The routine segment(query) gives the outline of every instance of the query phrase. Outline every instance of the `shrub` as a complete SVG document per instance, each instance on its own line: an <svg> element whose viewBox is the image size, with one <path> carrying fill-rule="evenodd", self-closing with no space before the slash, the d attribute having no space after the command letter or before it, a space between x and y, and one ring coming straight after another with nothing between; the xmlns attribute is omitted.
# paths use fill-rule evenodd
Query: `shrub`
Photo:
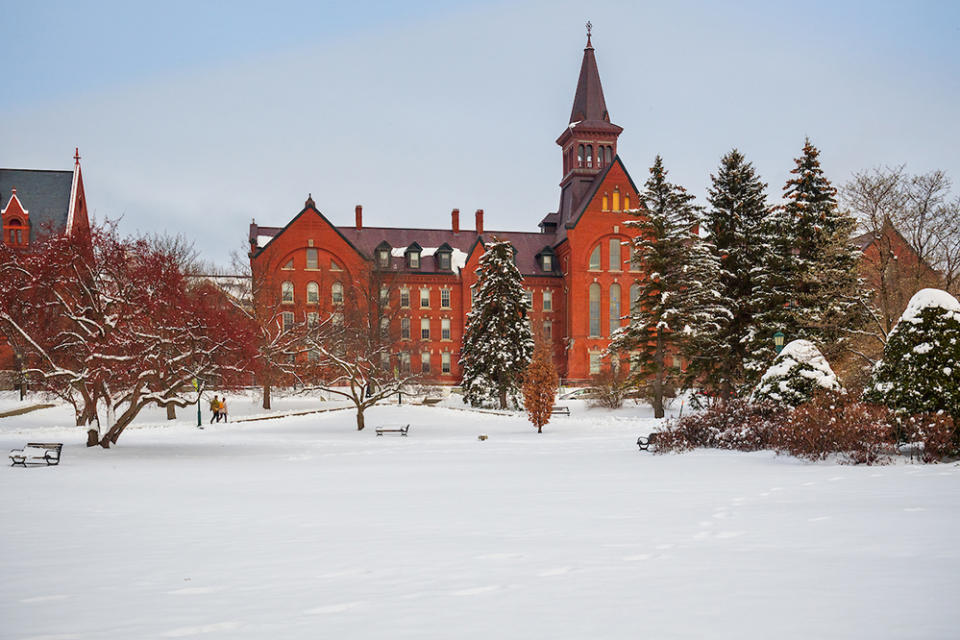
<svg viewBox="0 0 960 640"><path fill-rule="evenodd" d="M751 403L744 400L736 399L714 405L701 413L670 421L657 435L656 451L661 452L680 452L699 447L753 451L769 448L772 432L786 419L787 411L771 403Z"/></svg>
<svg viewBox="0 0 960 640"><path fill-rule="evenodd" d="M886 451L891 450L895 442L889 411L884 407L851 401L847 394L828 392L817 395L810 401L790 412L788 419L776 431L772 440L773 447L779 453L786 453L806 460L822 460L837 454L842 461L857 464L881 464L889 461Z"/></svg>
<svg viewBox="0 0 960 640"><path fill-rule="evenodd" d="M591 395L591 406L596 406L614 409L621 407L626 396L632 389L629 373L624 366L604 366L600 372L592 376L591 383L594 391Z"/></svg>
<svg viewBox="0 0 960 640"><path fill-rule="evenodd" d="M948 455L957 453L957 431L955 422L951 416L941 413L923 413L909 416L902 420L903 436L907 441L918 442L922 445L921 458L923 462L928 463L938 462Z"/></svg>
<svg viewBox="0 0 960 640"><path fill-rule="evenodd" d="M817 393L823 390L841 390L836 376L828 363L819 350L812 342L805 340L794 340L784 347L771 366L764 374L752 395L752 400L773 402L791 407L796 407L808 401Z"/></svg>

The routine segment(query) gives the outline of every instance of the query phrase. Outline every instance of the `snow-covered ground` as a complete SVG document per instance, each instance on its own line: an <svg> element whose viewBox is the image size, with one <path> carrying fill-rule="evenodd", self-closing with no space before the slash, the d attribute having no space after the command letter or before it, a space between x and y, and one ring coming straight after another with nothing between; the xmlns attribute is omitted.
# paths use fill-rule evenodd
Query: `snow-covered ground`
<svg viewBox="0 0 960 640"><path fill-rule="evenodd" d="M430 407L378 407L368 412L368 430L357 433L352 411L332 412L195 429L188 411L172 426L151 410L108 451L87 448L63 406L0 420L0 447L12 448L37 439L66 442L60 467L4 470L0 482L0 638L224 638L957 638L960 634L954 608L960 595L960 465L860 467L805 463L768 453L704 452L659 456L639 452L634 440L655 424L643 408L611 413L571 402L573 416L556 418L541 436L521 418ZM278 410L304 410L332 405L307 398L279 398ZM375 436L374 425L410 423L410 437ZM252 399L230 399L231 417L262 413ZM17 403L0 396L0 412Z"/></svg>

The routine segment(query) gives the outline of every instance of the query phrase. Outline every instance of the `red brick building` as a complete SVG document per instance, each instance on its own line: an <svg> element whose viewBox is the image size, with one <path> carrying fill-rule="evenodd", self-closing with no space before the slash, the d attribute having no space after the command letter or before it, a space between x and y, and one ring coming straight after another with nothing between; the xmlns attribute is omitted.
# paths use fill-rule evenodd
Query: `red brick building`
<svg viewBox="0 0 960 640"><path fill-rule="evenodd" d="M483 243L495 238L511 242L527 290L531 327L552 341L558 370L565 382L584 382L599 369L601 356L629 308L632 290L642 275L631 270L629 248L623 244L633 235L624 223L636 216L637 188L617 154L617 140L623 128L612 123L604 99L594 51L588 34L569 123L555 142L561 147L562 175L558 210L541 218L538 231L503 231L485 229L482 209L475 212L474 229L461 228L459 209L452 210L449 227L442 229L364 227L361 206L356 207L354 225L336 226L308 199L303 209L284 227L266 227L251 223L249 235L252 272L279 282L278 294L289 322L303 322L334 311L341 302L344 289L368 267L395 275L388 306L393 331L399 338L397 350L413 369L440 383L457 383L460 378L458 355Z"/></svg>
<svg viewBox="0 0 960 640"><path fill-rule="evenodd" d="M26 249L46 234L69 234L89 230L87 207L80 164L80 157L77 150L73 169L68 171L0 168L0 219L2 223L1 242L9 246ZM14 353L0 335L0 371L13 369L15 365Z"/></svg>

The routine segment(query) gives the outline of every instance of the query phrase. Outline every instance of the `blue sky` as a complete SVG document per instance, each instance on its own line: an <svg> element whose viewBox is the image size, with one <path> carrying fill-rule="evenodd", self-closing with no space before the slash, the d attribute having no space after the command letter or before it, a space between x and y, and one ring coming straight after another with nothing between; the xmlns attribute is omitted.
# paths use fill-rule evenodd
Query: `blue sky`
<svg viewBox="0 0 960 640"><path fill-rule="evenodd" d="M599 67L612 120L623 127L619 152L637 183L642 182L655 154L661 153L672 178L702 199L721 156L735 145L753 161L776 201L806 135L821 149L824 169L837 184L859 169L904 162L914 173L941 168L960 184L960 2L742 2L733 7L704 2L534 2L323 2L4 3L5 35L0 61L6 89L0 93L0 167L70 168L74 146L80 146L89 203L99 219L122 217L122 230L185 232L213 260L226 264L229 252L241 246L250 220L280 227L299 211L308 192L335 223L352 223L354 204L363 204L367 225L447 227L450 209L485 209L488 228L531 230L558 203L561 155L554 141L567 123L584 43L584 21L592 20Z"/></svg>

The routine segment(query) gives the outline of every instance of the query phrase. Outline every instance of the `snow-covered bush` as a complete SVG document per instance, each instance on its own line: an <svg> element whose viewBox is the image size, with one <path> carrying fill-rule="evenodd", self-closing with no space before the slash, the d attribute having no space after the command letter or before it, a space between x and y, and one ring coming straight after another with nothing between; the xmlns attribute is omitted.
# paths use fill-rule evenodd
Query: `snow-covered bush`
<svg viewBox="0 0 960 640"><path fill-rule="evenodd" d="M856 402L849 395L835 392L823 392L817 394L812 400L791 411L787 420L774 433L772 439L773 448L778 452L809 460L822 460L836 454L841 461L856 464L884 464L890 459L884 452L892 449L895 441L889 412L884 407Z"/></svg>
<svg viewBox="0 0 960 640"><path fill-rule="evenodd" d="M927 413L908 416L902 421L903 433L903 439L909 442L918 443L922 446L920 457L924 463L934 463L955 452L957 448L955 440L956 428L954 418L942 413L935 414Z"/></svg>
<svg viewBox="0 0 960 640"><path fill-rule="evenodd" d="M787 412L783 407L773 403L753 403L742 400L732 400L709 407L706 411L671 421L657 434L656 451L660 453L681 452L695 448L712 448L754 451L770 448L772 434L786 420Z"/></svg>
<svg viewBox="0 0 960 640"><path fill-rule="evenodd" d="M796 407L812 399L818 391L840 391L840 385L829 364L812 342L803 339L793 341L786 345L763 376L751 397L754 402L772 402L791 407Z"/></svg>
<svg viewBox="0 0 960 640"><path fill-rule="evenodd" d="M871 385L863 395L868 401L885 404L896 412L908 414L947 412L956 420L960 419L960 302L947 292L937 289L923 289L913 296L900 319L889 335L882 359L875 368Z"/></svg>

